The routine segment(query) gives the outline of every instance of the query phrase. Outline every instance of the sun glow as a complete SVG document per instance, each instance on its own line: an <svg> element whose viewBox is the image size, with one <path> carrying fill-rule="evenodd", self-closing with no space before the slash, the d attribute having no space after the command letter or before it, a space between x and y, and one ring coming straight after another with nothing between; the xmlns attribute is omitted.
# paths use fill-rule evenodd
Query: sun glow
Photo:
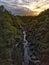
<svg viewBox="0 0 49 65"><path fill-rule="evenodd" d="M47 5L44 5L40 7L34 7L36 6L32 7L34 6L32 5L28 7L31 11L38 13L36 14L38 15L43 11L49 8L49 4L45 4Z"/></svg>

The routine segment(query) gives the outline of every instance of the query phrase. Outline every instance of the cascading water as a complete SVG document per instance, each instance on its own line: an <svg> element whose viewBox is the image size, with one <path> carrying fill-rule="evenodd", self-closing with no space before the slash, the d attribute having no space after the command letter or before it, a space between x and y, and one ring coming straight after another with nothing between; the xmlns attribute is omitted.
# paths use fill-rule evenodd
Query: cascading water
<svg viewBox="0 0 49 65"><path fill-rule="evenodd" d="M23 31L23 39L24 51L24 63L21 65L29 65L31 60L32 64L36 65L40 65L40 61L37 56L36 53L36 52L32 46L32 44L30 48L29 45L30 45L26 39L26 35L27 37L26 32L27 31ZM32 53L30 49L31 48L33 49Z"/></svg>
<svg viewBox="0 0 49 65"><path fill-rule="evenodd" d="M23 31L24 38L23 39L24 51L24 65L29 65L29 56L28 51L29 53L28 41L26 39L26 33L27 32Z"/></svg>

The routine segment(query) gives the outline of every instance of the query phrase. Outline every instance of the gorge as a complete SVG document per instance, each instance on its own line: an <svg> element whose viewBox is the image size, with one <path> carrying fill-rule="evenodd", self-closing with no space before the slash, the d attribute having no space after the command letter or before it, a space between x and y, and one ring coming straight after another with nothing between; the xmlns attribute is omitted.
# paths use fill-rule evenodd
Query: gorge
<svg viewBox="0 0 49 65"><path fill-rule="evenodd" d="M49 57L48 59L49 55L49 9L48 9L43 12L38 16L15 16L13 15L9 12L2 6L0 6L0 64L3 65L26 65L24 64L31 65L41 65L39 64L44 65L49 65ZM23 27L23 32L22 30ZM45 59L46 57L46 61Z"/></svg>

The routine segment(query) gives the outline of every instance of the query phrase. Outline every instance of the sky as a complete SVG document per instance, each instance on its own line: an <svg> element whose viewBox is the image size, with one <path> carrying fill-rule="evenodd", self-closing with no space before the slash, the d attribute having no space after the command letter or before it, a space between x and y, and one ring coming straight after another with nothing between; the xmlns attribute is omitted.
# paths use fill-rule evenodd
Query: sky
<svg viewBox="0 0 49 65"><path fill-rule="evenodd" d="M15 9L23 9L21 10L25 9L23 10L35 11L39 13L42 11L43 11L49 8L49 0L0 0L0 2L2 2L6 3L4 5L6 4L7 6L12 8ZM1 4L2 3L0 3L0 4Z"/></svg>

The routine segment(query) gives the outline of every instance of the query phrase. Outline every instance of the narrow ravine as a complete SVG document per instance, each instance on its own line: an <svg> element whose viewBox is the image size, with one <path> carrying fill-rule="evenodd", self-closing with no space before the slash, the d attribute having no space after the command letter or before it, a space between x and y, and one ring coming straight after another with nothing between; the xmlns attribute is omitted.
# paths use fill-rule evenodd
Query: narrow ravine
<svg viewBox="0 0 49 65"><path fill-rule="evenodd" d="M18 55L16 55L16 52L18 52L19 53L20 54L21 52L20 51L16 51L16 49L19 50L17 49L19 45L17 42L13 47L12 47L13 53L12 53L13 54L12 57L14 57L14 60L12 61L15 64L16 63L17 65L40 65L40 61L38 57L38 52L34 49L33 44L30 43L30 42L27 41L26 37L27 37L26 31L23 31L23 48L22 49L23 49L23 52L22 53L23 55L22 55L22 58L23 58L22 61L20 60L17 61L16 62L14 61L16 58L18 56L18 59L20 58L20 55L19 56ZM21 64L19 64L19 61ZM15 51L16 51L16 52ZM19 53L20 52L20 53Z"/></svg>

